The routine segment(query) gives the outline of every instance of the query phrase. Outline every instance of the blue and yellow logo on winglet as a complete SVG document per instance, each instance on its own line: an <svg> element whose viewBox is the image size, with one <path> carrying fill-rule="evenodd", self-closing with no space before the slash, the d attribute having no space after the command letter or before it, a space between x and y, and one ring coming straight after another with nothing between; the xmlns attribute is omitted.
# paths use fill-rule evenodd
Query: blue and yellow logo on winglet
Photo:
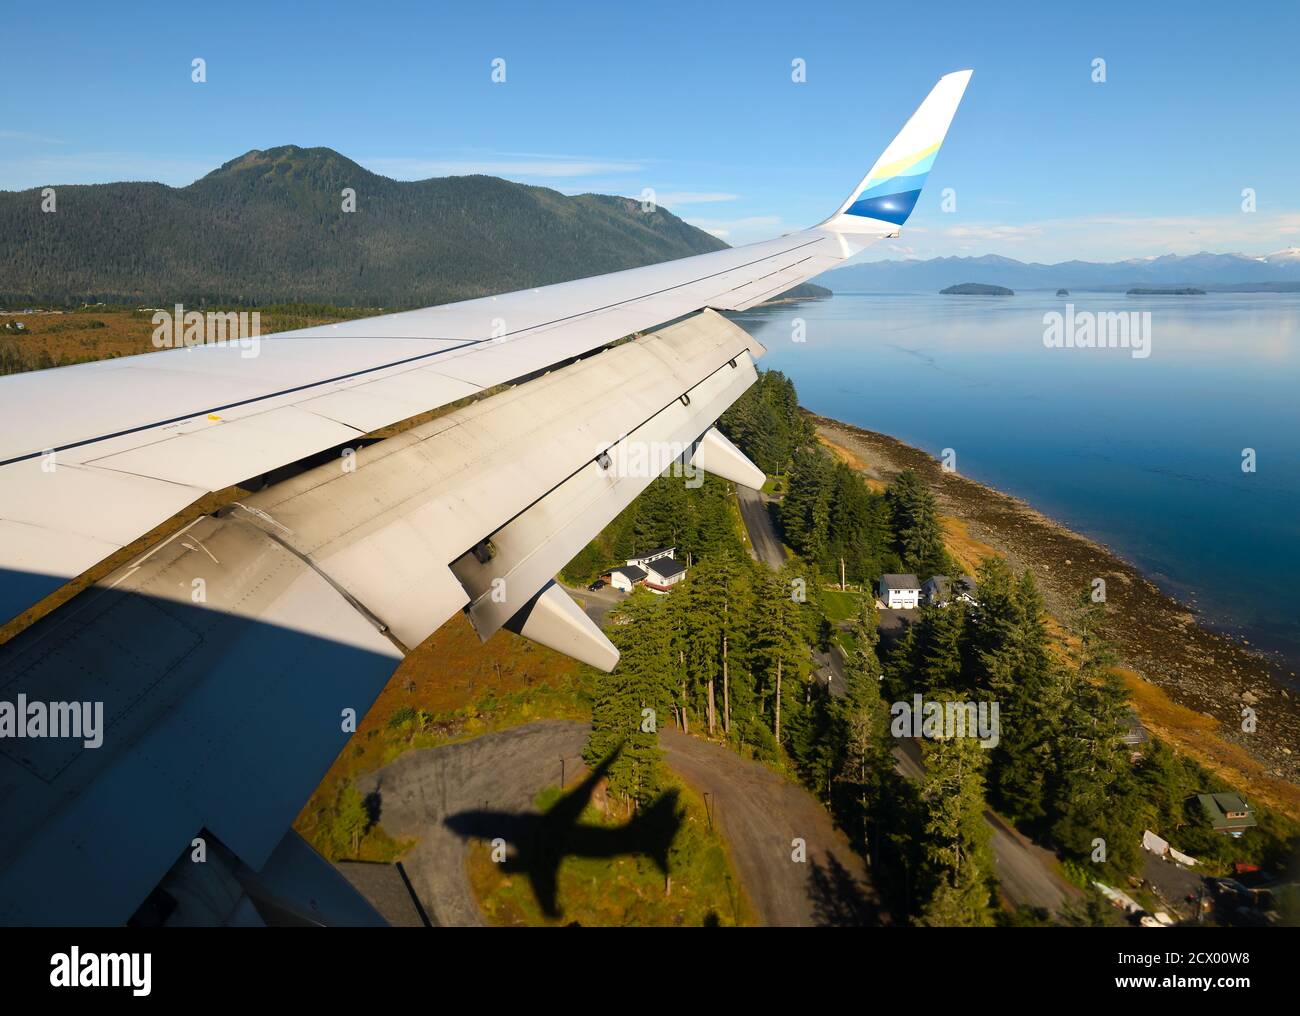
<svg viewBox="0 0 1300 1016"><path fill-rule="evenodd" d="M942 142L937 142L926 149L878 168L869 177L844 213L881 220L900 225L906 221L916 204Z"/></svg>

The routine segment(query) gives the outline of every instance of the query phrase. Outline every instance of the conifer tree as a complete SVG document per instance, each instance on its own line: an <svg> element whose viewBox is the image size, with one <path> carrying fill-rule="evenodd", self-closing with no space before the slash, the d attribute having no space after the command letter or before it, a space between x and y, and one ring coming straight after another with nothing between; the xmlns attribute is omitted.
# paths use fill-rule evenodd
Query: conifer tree
<svg viewBox="0 0 1300 1016"><path fill-rule="evenodd" d="M359 851L360 843L370 826L370 817L363 798L354 783L349 782L340 792L337 810L338 816L337 824L341 834L335 841L335 846L340 854L350 850L350 856L356 857Z"/></svg>
<svg viewBox="0 0 1300 1016"><path fill-rule="evenodd" d="M670 635L663 605L653 594L638 591L619 608L621 623L611 626L611 637L622 654L614 672L598 679L592 705L592 730L582 756L591 767L618 753L607 774L610 792L631 805L645 804L654 797L662 781L661 760L657 730L660 717L666 716L673 695L670 685L672 671Z"/></svg>
<svg viewBox="0 0 1300 1016"><path fill-rule="evenodd" d="M853 627L854 647L845 664L845 694L838 706L834 731L838 749L836 813L862 850L869 843L869 825L879 819L876 813L884 781L893 768L887 734L887 706L881 696L880 680L883 670L876 653L879 620L873 597L864 595Z"/></svg>
<svg viewBox="0 0 1300 1016"><path fill-rule="evenodd" d="M1105 604L1092 602L1086 592L1082 595L1079 625L1081 644L1078 667L1067 673L1062 688L1064 702L1049 792L1053 816L1052 837L1075 857L1090 857L1098 837L1107 842L1109 852L1122 847L1127 835L1116 823L1127 825L1137 820L1135 815L1116 810L1115 803L1123 799L1132 776L1126 751L1121 739L1127 711L1126 691L1113 670L1114 653L1100 631L1105 618Z"/></svg>
<svg viewBox="0 0 1300 1016"><path fill-rule="evenodd" d="M929 900L922 909L920 923L962 926L977 926L991 924L989 884L993 874L988 851L989 830L983 816L985 807L983 770L987 755L974 738L962 736L923 742L923 758L926 771L920 796L928 812L924 826L923 867L922 876L929 887Z"/></svg>
<svg viewBox="0 0 1300 1016"><path fill-rule="evenodd" d="M934 496L913 470L905 470L897 476L887 491L896 550L905 568L923 578L951 571L951 563L944 546Z"/></svg>

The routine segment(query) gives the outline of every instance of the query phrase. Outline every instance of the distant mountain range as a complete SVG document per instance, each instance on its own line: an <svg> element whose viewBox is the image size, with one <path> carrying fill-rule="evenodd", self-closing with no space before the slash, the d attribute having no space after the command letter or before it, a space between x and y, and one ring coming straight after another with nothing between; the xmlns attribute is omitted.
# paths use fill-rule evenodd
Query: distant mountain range
<svg viewBox="0 0 1300 1016"><path fill-rule="evenodd" d="M1054 264L1029 263L994 255L975 257L944 257L925 260L895 260L860 263L829 271L815 280L835 292L934 292L950 286L973 282L1007 287L1017 290L1123 290L1142 285L1175 286L1195 285L1208 290L1256 288L1269 283L1276 289L1300 289L1300 246L1258 257L1204 252L1186 256L1171 255L1106 263L1073 260Z"/></svg>
<svg viewBox="0 0 1300 1016"><path fill-rule="evenodd" d="M722 249L728 245L661 208L648 213L631 199L591 194L573 196L481 175L400 182L374 174L329 148L283 147L247 152L185 188L149 183L56 186L56 211L42 212L40 190L0 193L0 299L7 303L143 302L148 304L305 302L393 308L422 306L542 285ZM355 190L355 212L342 211L344 188Z"/></svg>

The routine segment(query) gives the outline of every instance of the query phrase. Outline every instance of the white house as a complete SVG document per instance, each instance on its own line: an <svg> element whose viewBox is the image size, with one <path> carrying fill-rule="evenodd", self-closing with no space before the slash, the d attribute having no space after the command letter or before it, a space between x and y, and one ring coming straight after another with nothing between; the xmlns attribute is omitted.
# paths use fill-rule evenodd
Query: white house
<svg viewBox="0 0 1300 1016"><path fill-rule="evenodd" d="M615 589L629 593L639 584L658 594L666 593L686 575L686 567L674 558L674 546L657 549L627 560L626 565L611 569L601 576Z"/></svg>
<svg viewBox="0 0 1300 1016"><path fill-rule="evenodd" d="M919 605L921 593L921 584L914 574L887 574L880 577L878 585L880 599L888 609L912 609Z"/></svg>
<svg viewBox="0 0 1300 1016"><path fill-rule="evenodd" d="M647 576L644 583L646 587L657 593L666 593L686 575L686 567L669 555L655 558L644 565Z"/></svg>
<svg viewBox="0 0 1300 1016"><path fill-rule="evenodd" d="M614 568L603 577L614 589L630 593L636 585L646 579L648 573L643 569L633 565L622 567Z"/></svg>

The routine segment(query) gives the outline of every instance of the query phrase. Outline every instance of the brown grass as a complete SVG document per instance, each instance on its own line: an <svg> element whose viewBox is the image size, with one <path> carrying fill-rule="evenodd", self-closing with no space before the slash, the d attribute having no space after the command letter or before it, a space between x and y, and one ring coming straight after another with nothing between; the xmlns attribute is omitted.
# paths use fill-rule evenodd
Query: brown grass
<svg viewBox="0 0 1300 1016"><path fill-rule="evenodd" d="M1231 786L1249 789L1250 796L1293 818L1300 818L1300 787L1271 775L1265 767L1240 746L1217 736L1221 725L1216 718L1175 703L1161 688L1144 680L1135 671L1125 668L1115 668L1128 689L1130 700L1146 728L1153 734L1193 759Z"/></svg>
<svg viewBox="0 0 1300 1016"><path fill-rule="evenodd" d="M886 483L868 463L846 447L833 441L823 433L817 432L817 439L838 459L854 470L862 474L867 485L874 493L882 493L886 487Z"/></svg>

